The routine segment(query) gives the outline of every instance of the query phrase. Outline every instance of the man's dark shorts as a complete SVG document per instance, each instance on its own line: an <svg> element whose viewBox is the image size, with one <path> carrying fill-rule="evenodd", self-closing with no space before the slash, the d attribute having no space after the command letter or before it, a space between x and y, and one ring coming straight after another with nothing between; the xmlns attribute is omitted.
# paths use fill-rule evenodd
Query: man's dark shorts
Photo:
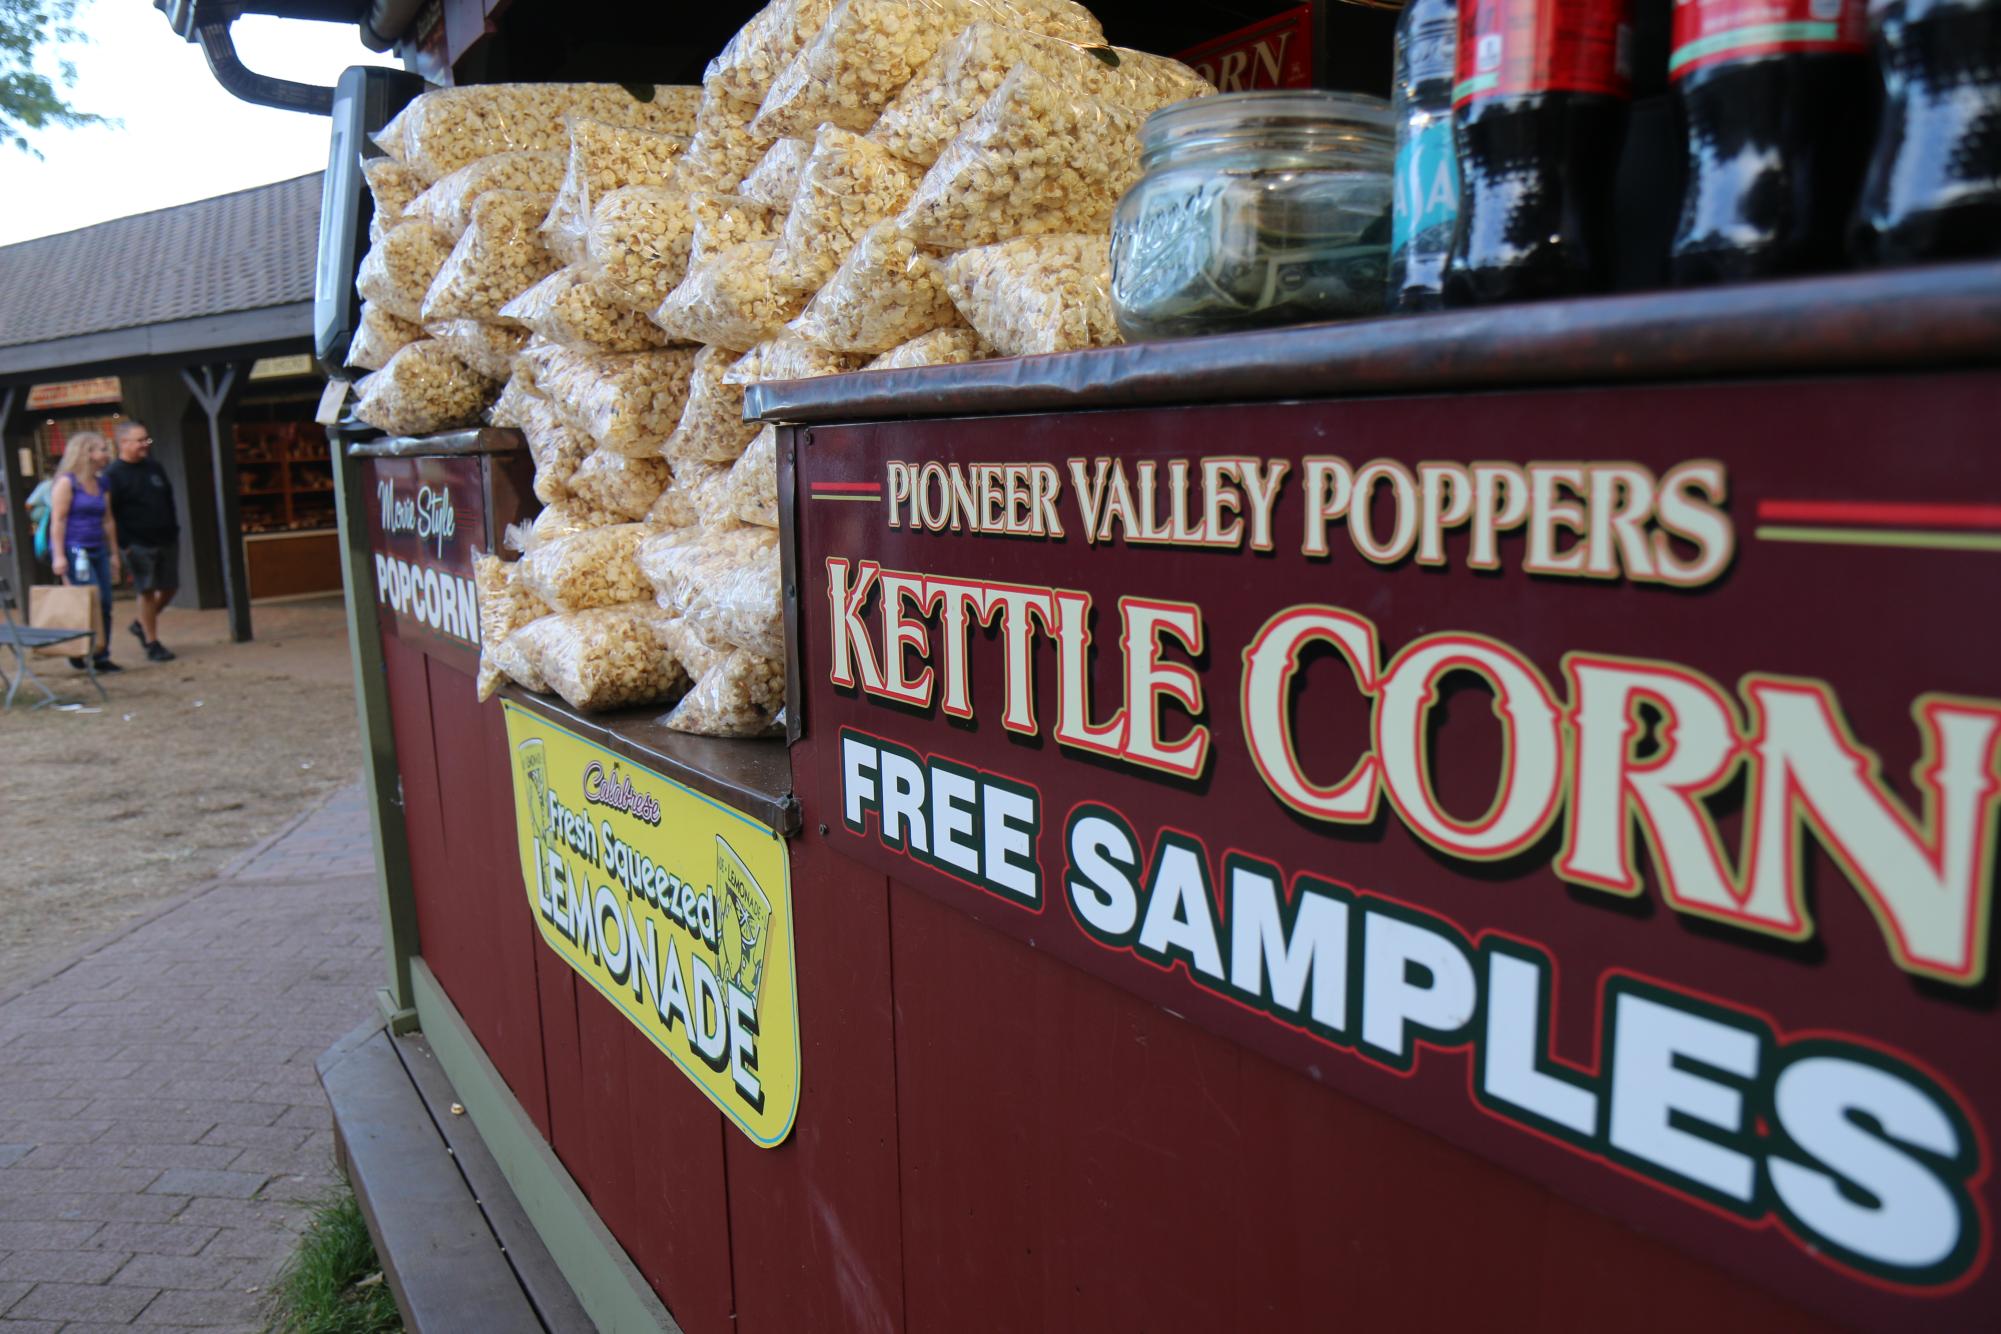
<svg viewBox="0 0 2001 1334"><path fill-rule="evenodd" d="M153 546L134 545L123 548L123 560L137 590L141 592L160 591L170 592L178 588L178 547L173 545Z"/></svg>

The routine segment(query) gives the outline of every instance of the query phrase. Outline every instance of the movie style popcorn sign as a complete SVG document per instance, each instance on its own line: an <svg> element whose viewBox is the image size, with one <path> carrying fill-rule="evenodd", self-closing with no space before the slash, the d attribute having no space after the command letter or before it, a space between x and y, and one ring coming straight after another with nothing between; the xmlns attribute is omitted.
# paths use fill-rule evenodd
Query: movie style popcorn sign
<svg viewBox="0 0 2001 1334"><path fill-rule="evenodd" d="M375 593L387 627L398 636L471 674L477 667L479 607L472 572L475 552L492 549L486 525L478 457L371 458L366 505Z"/></svg>
<svg viewBox="0 0 2001 1334"><path fill-rule="evenodd" d="M791 1132L799 1095L799 1054L788 858L783 842L770 827L576 735L530 710L502 701L514 765L517 831L531 909L544 942L655 1044L754 1144L775 1147Z"/></svg>
<svg viewBox="0 0 2001 1334"><path fill-rule="evenodd" d="M2001 494L1992 453L1925 423L1992 419L1993 388L1947 383L1920 409L1857 385L1520 394L1479 400L1480 436L1452 445L1474 408L1429 400L1273 405L813 429L797 450L802 666L830 836L845 853L1343 1091L1368 1099L1851 1322L1952 1321L1993 1307L1991 1118L2001 1094L1989 952L2001 770L2001 628L1986 607L2001 584L2001 540L1979 528ZM1773 447L1766 416L1813 450Z"/></svg>

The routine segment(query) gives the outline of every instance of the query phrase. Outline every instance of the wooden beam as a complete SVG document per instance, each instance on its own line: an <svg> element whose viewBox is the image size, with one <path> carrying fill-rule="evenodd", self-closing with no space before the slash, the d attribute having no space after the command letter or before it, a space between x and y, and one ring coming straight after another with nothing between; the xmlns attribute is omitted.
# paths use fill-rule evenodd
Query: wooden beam
<svg viewBox="0 0 2001 1334"><path fill-rule="evenodd" d="M232 640L240 644L252 638L247 566L241 537L236 456L233 437L225 446L220 415L237 381L240 367L228 364L218 377L215 367L205 366L179 372L182 380L207 417L216 500L218 537L226 605L229 615Z"/></svg>

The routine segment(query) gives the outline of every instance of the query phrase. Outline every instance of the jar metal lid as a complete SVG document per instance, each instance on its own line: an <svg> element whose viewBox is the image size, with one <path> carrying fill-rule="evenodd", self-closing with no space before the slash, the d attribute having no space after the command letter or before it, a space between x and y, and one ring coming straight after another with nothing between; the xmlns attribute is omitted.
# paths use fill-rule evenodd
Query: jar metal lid
<svg viewBox="0 0 2001 1334"><path fill-rule="evenodd" d="M1390 104L1382 98L1361 94L1301 89L1287 89L1228 93L1178 102L1151 113L1142 130L1143 147L1149 152L1183 140L1260 131L1286 136L1349 138L1361 142L1394 142L1394 121Z"/></svg>

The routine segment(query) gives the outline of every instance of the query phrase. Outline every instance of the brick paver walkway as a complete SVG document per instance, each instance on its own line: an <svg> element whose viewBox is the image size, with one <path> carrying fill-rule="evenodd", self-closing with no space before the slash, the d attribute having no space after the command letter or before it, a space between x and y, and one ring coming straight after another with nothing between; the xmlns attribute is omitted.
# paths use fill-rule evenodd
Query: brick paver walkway
<svg viewBox="0 0 2001 1334"><path fill-rule="evenodd" d="M343 790L240 868L150 922L92 951L66 970L0 1003L0 1334L133 1328L262 1329L265 1294L315 1203L336 1183L329 1113L313 1067L316 1056L369 1015L384 975L365 810L358 785Z"/></svg>

